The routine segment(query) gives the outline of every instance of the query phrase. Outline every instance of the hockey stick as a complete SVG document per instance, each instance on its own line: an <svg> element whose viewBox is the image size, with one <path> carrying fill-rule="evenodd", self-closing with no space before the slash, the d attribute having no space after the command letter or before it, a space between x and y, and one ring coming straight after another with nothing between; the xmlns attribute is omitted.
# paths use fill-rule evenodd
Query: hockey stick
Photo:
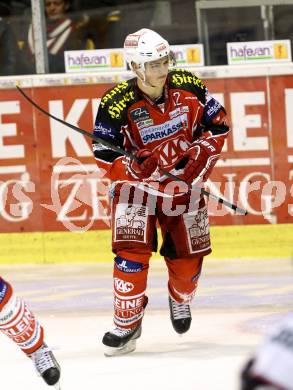
<svg viewBox="0 0 293 390"><path fill-rule="evenodd" d="M62 124L98 142L112 150L121 154L133 160L138 161L136 156L109 142L92 134L55 116L45 110L36 103L18 86L16 87L26 100L27 100L36 108L41 112L47 116L52 118ZM191 188L197 191L206 196L217 201L218 203L222 204L240 214L247 215L247 211L229 202L222 198L212 194L204 189L195 186ZM183 180L172 174L168 172L161 170L161 173L167 177L172 179L186 184L190 189L190 185Z"/></svg>

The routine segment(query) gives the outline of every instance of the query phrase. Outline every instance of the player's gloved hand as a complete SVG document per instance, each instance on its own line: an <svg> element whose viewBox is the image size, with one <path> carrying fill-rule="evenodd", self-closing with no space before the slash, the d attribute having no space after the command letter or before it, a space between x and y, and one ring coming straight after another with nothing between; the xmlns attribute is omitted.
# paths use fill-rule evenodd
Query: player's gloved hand
<svg viewBox="0 0 293 390"><path fill-rule="evenodd" d="M201 180L203 182L207 180L211 172L219 157L222 145L219 145L215 139L211 138L202 138L193 142L190 147L187 151L183 153L175 167L175 172L173 173L189 184L194 184Z"/></svg>
<svg viewBox="0 0 293 390"><path fill-rule="evenodd" d="M158 167L158 158L154 152L147 149L140 149L142 150L138 150L135 154L136 160L131 160L129 165L128 168L133 177L137 179L145 179L150 177Z"/></svg>

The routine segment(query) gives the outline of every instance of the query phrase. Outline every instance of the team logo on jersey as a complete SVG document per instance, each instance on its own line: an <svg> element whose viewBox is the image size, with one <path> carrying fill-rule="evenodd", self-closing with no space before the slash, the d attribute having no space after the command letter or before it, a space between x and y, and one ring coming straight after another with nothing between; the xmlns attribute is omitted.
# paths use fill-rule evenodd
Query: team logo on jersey
<svg viewBox="0 0 293 390"><path fill-rule="evenodd" d="M115 289L120 292L125 293L132 291L134 288L134 287L133 283L125 281L116 277L115 276L114 281Z"/></svg>
<svg viewBox="0 0 293 390"><path fill-rule="evenodd" d="M173 118L180 115L180 108L176 108L175 110L169 112L169 115L170 119L174 119Z"/></svg>
<svg viewBox="0 0 293 390"><path fill-rule="evenodd" d="M121 117L122 112L126 109L129 102L134 100L135 99L134 92L132 91L128 92L125 92L120 100L116 101L117 100L112 101L112 103L108 108L108 112L111 118L114 119L120 119Z"/></svg>
<svg viewBox="0 0 293 390"><path fill-rule="evenodd" d="M180 72L172 74L172 76L171 81L177 86L179 86L191 84L201 89L205 89L205 86L201 80L191 73L190 73L183 71L182 73Z"/></svg>
<svg viewBox="0 0 293 390"><path fill-rule="evenodd" d="M99 136L97 137L103 136L107 138L115 138L115 132L112 128L108 128L104 126L101 122L99 122L95 125L94 130L94 135Z"/></svg>
<svg viewBox="0 0 293 390"><path fill-rule="evenodd" d="M179 107L174 110L169 112L170 119L172 119L177 116L181 115L181 114L189 112L189 107L187 106L182 106L184 107Z"/></svg>
<svg viewBox="0 0 293 390"><path fill-rule="evenodd" d="M146 242L147 215L147 206L142 206L123 204L118 204L116 209L115 216L115 232L114 241L133 241Z"/></svg>
<svg viewBox="0 0 293 390"><path fill-rule="evenodd" d="M190 144L189 143L185 138L183 135L180 136L164 142L159 145L156 149L160 157L160 161L161 163L165 168L171 166L177 161L180 154L188 149Z"/></svg>
<svg viewBox="0 0 293 390"><path fill-rule="evenodd" d="M101 108L104 108L105 104L109 102L118 94L120 94L124 92L124 90L128 88L128 83L129 82L125 81L120 84L117 85L105 94L102 98L100 104Z"/></svg>
<svg viewBox="0 0 293 390"><path fill-rule="evenodd" d="M209 96L207 99L206 105L204 111L204 118L207 123L211 121L221 109L222 107L220 103L218 101L213 98Z"/></svg>
<svg viewBox="0 0 293 390"><path fill-rule="evenodd" d="M144 128L152 126L154 123L152 119L148 119L146 120L137 122L136 124L138 129L140 130Z"/></svg>
<svg viewBox="0 0 293 390"><path fill-rule="evenodd" d="M148 110L144 105L143 107L141 107L134 109L130 111L130 115L133 121L136 123L140 121L144 121L145 120L150 119L150 114Z"/></svg>

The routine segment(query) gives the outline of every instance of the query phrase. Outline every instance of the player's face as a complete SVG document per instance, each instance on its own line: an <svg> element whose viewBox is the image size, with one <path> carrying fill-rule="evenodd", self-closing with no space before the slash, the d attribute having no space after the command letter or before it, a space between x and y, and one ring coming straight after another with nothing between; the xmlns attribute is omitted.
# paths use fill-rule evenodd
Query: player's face
<svg viewBox="0 0 293 390"><path fill-rule="evenodd" d="M145 65L145 71L146 81L151 85L157 87L163 86L166 80L168 72L169 66L169 56L166 56L159 60L148 62Z"/></svg>

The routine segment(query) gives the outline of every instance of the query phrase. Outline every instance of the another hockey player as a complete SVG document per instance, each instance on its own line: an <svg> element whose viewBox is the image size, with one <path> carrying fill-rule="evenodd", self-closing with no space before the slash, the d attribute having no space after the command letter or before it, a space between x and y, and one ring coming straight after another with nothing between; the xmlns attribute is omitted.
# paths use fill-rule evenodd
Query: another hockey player
<svg viewBox="0 0 293 390"><path fill-rule="evenodd" d="M255 390L259 389L268 390L293 390L293 313L284 319L260 347L256 353L254 358L249 361L243 371L241 379L241 390Z"/></svg>
<svg viewBox="0 0 293 390"><path fill-rule="evenodd" d="M33 362L38 373L49 386L55 385L56 389L60 389L59 385L60 373L60 368L52 352L47 346L44 341L44 333L43 329L25 303L22 299L14 295L12 287L7 281L0 277L0 331L12 339Z"/></svg>
<svg viewBox="0 0 293 390"><path fill-rule="evenodd" d="M156 222L160 223L163 241L160 253L164 256L169 273L168 290L171 322L176 332L181 334L187 332L191 323L190 303L195 293L201 271L203 257L211 252L207 207L202 196L199 200L193 199L191 186L201 186L207 179L219 156L229 129L225 122L226 111L209 93L203 82L192 73L179 69L168 69L173 59L168 42L153 30L143 29L126 37L124 48L127 61L136 77L113 87L102 97L95 123L95 135L135 155L135 160L129 159L97 142L93 142L93 149L98 166L106 170L109 178L114 181L112 210L113 250L116 256L114 266L114 319L115 329L105 334L103 340L106 350L105 354L110 356L130 352L135 349L136 339L140 337L142 320L147 302L145 294L150 255L152 251L156 251ZM185 186L165 176L166 170L185 182Z"/></svg>

